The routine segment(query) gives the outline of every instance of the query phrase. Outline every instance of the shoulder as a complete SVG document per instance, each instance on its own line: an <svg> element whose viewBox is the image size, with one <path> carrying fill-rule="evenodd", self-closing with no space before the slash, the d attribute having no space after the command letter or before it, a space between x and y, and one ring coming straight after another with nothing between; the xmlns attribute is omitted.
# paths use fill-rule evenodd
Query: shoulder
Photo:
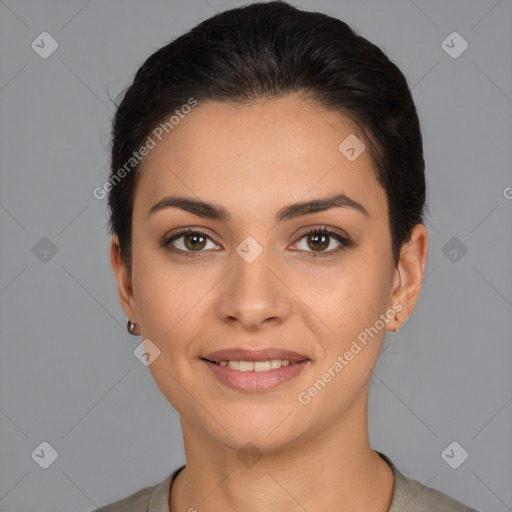
<svg viewBox="0 0 512 512"><path fill-rule="evenodd" d="M149 486L136 492L129 496L101 507L92 512L147 512L148 510L150 497L154 490L158 486Z"/></svg>
<svg viewBox="0 0 512 512"><path fill-rule="evenodd" d="M185 466L182 466L174 471L164 480L154 485L145 487L130 495L117 501L113 502L94 510L93 512L169 512L169 507L168 503L170 486L173 480L178 473Z"/></svg>
<svg viewBox="0 0 512 512"><path fill-rule="evenodd" d="M477 512L477 511L437 490L426 486L422 484L418 481L407 477L401 473L388 457L378 451L379 454L392 468L395 480L395 486L392 501L389 512Z"/></svg>
<svg viewBox="0 0 512 512"><path fill-rule="evenodd" d="M162 486L163 482L155 485L146 487L124 498L106 505L92 512L147 512L150 510L149 505L152 497L157 489Z"/></svg>

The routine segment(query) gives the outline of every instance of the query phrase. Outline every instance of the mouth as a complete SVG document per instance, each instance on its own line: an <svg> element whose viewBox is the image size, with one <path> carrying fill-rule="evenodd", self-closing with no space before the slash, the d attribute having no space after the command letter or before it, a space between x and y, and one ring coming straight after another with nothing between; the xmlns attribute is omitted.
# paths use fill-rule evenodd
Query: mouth
<svg viewBox="0 0 512 512"><path fill-rule="evenodd" d="M225 360L217 361L201 358L203 360L223 367L227 367L237 371L247 371L264 372L277 369L291 365L295 365L308 360L307 358L296 362L290 362L290 360L284 359L272 359L252 361L250 360Z"/></svg>
<svg viewBox="0 0 512 512"><path fill-rule="evenodd" d="M311 361L307 356L295 352L278 349L268 349L251 351L243 349L231 349L212 353L200 358L220 382L232 388L243 391L264 391L272 389L296 377Z"/></svg>
<svg viewBox="0 0 512 512"><path fill-rule="evenodd" d="M234 361L253 363L259 362L278 361L285 362L284 366L310 359L305 355L293 351L277 348L269 348L265 349L251 350L240 348L233 348L212 352L205 355L201 358L217 364Z"/></svg>

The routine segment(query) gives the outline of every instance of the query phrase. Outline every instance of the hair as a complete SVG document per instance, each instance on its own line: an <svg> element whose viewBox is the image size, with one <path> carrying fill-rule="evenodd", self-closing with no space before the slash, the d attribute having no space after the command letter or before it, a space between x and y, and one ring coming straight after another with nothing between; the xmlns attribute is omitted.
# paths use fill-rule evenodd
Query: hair
<svg viewBox="0 0 512 512"><path fill-rule="evenodd" d="M198 102L209 100L242 104L262 100L297 95L326 109L338 112L354 123L367 146L377 180L386 192L394 265L398 263L402 246L410 241L413 227L422 222L426 191L422 139L418 116L406 79L397 66L391 62L382 50L357 33L344 22L322 13L299 10L283 0L255 3L221 12L202 22L151 55L136 72L133 82L123 93L112 122L111 178L125 165L162 120L189 103L191 98ZM109 233L117 236L122 257L131 275L131 239L133 202L138 177L142 171L140 163L109 189Z"/></svg>

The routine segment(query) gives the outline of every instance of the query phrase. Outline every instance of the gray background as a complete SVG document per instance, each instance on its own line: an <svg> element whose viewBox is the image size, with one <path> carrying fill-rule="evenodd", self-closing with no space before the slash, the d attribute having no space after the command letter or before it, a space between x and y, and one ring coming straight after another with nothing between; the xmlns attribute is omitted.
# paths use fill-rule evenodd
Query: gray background
<svg viewBox="0 0 512 512"><path fill-rule="evenodd" d="M107 179L112 103L149 54L203 19L242 2L217 0L161 1L46 1L6 0L0 3L0 179L0 323L1 335L0 386L0 511L87 511L160 481L185 461L178 416L158 390L148 370L132 353L140 339L128 335L109 261L105 200L96 200L91 193ZM512 4L511 0L358 1L301 0L293 4L341 18L388 53L409 80L422 122L427 164L430 246L427 276L417 309L401 332L388 335L371 383L370 432L373 447L387 454L404 473L484 511L512 511L512 347L511 199L512 195ZM43 60L30 45L42 31L48 31L60 46L51 56ZM440 455L455 440L470 454L467 461L453 470ZM30 455L45 440L59 453L49 469L42 469ZM455 30L470 44L458 58L452 58L440 44ZM43 252L51 246L49 239L58 252Z"/></svg>

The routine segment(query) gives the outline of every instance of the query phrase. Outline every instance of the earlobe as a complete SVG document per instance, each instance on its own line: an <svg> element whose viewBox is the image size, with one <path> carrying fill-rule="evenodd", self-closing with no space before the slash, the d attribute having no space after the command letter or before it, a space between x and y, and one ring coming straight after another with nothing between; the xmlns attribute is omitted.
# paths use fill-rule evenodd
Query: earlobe
<svg viewBox="0 0 512 512"><path fill-rule="evenodd" d="M135 322L137 321L134 300L131 278L122 258L120 247L118 241L117 235L113 235L111 239L110 253L111 263L114 274L117 284L118 294L121 305L128 319L130 319Z"/></svg>
<svg viewBox="0 0 512 512"><path fill-rule="evenodd" d="M400 311L395 316L394 322L390 323L389 330L393 332L397 331L408 320L414 309L418 300L424 277L428 254L428 231L424 224L417 224L413 229L410 241L402 247L399 261L395 270L392 295L390 299L390 304L399 303L401 307Z"/></svg>

